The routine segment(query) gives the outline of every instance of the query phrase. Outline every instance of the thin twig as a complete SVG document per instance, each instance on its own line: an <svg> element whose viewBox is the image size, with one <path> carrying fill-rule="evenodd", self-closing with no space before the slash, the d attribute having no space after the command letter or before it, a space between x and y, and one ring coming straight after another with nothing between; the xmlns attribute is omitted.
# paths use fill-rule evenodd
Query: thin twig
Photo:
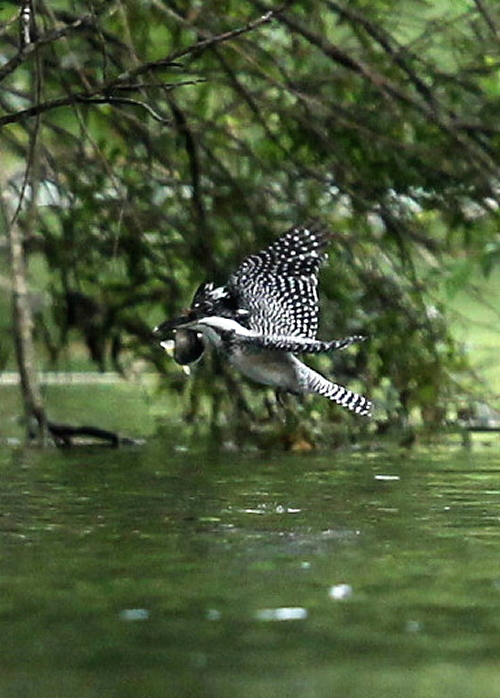
<svg viewBox="0 0 500 698"><path fill-rule="evenodd" d="M203 39L183 49L177 51L161 59L145 63L102 83L94 88L64 97L58 97L6 116L0 117L0 128L11 123L15 123L53 109L70 105L75 102L89 100L100 95L104 98L115 89L129 88L132 80L150 71L179 66L178 59L198 54L215 45L226 42L252 31L270 22L282 9L267 11L267 13L239 28L211 37ZM85 16L62 30L48 33L27 47L24 52L18 54L0 69L0 80L15 69L24 60L26 52L31 53L41 46L69 33L70 29L74 29L93 21L92 16ZM167 89L173 89L176 85L167 85Z"/></svg>
<svg viewBox="0 0 500 698"><path fill-rule="evenodd" d="M150 116L156 121L163 124L172 124L171 119L163 116L153 109L148 103L138 100L126 97L104 96L87 97L84 95L76 97L74 101L86 103L117 105L128 105L137 106L147 111ZM199 84L205 82L204 78L196 80L191 80L183 81L169 85L161 86L169 92L178 87L182 86ZM123 89L131 90L139 88L133 86L123 86Z"/></svg>
<svg viewBox="0 0 500 698"><path fill-rule="evenodd" d="M381 94L396 103L400 103L419 113L430 122L434 124L459 147L466 151L476 171L481 177L486 186L491 190L491 175L498 176L497 162L488 152L477 139L472 138L469 132L462 132L456 126L454 113L435 103L430 104L400 88L398 84L375 69L372 65L354 58L338 46L329 41L324 35L314 32L302 22L289 14L283 12L277 17L278 21L299 35L333 61L338 64L368 80L371 85ZM252 4L262 11L266 9L266 5L260 0L252 0Z"/></svg>
<svg viewBox="0 0 500 698"><path fill-rule="evenodd" d="M0 67L0 81L13 72L24 62L30 57L40 50L41 47L55 42L73 32L91 24L95 21L91 15L85 15L74 22L62 28L48 32L36 40L24 46L8 61Z"/></svg>
<svg viewBox="0 0 500 698"><path fill-rule="evenodd" d="M383 49L390 57L393 62L404 72L414 85L416 89L429 104L435 104L434 96L431 90L415 72L410 66L408 61L404 59L410 55L408 50L399 44L382 29L381 26L376 26L360 13L349 7L345 7L341 5L333 0L327 0L327 5L342 18L346 19L354 25L362 27ZM415 55L410 56L415 59Z"/></svg>
<svg viewBox="0 0 500 698"><path fill-rule="evenodd" d="M126 103L126 98L116 97L112 95L107 95L99 96L100 90L96 89L88 92L83 92L71 94L64 97L56 98L39 103L33 106L9 115L0 117L0 128L11 123L16 123L22 120L50 111L54 109L79 103L113 104ZM153 118L161 123L165 123L169 120L164 118L143 101L129 99L128 103L140 106L148 111ZM163 88L171 91L179 87L198 84L204 82L202 78L194 80L189 80L163 85ZM118 89L129 90L131 91L139 88L133 85L120 85Z"/></svg>
<svg viewBox="0 0 500 698"><path fill-rule="evenodd" d="M148 71L171 66L178 63L179 59L202 53L207 49L217 44L223 43L250 32L268 23L282 11L281 7L275 10L268 10L260 17L248 23L242 27L213 36L202 39L192 45L174 52L167 57L146 63L119 75L116 80L110 82L109 87L114 87L115 83L119 84L128 81L132 78L143 74Z"/></svg>

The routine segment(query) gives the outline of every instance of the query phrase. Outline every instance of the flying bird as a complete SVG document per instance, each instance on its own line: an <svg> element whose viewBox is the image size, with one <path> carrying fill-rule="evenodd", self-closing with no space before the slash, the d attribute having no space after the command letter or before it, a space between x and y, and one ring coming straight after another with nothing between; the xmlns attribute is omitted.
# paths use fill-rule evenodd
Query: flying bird
<svg viewBox="0 0 500 698"><path fill-rule="evenodd" d="M174 357L179 364L193 363L201 357L207 345L212 345L228 360L231 365L253 381L271 386L281 392L288 392L299 395L309 393L321 395L359 415L370 415L372 401L328 379L302 362L296 355L324 353L339 350L364 340L365 336L353 335L339 340L325 341L316 338L319 315L318 282L319 269L326 258L325 249L331 235L321 228L311 225L292 228L265 249L246 258L221 287L209 282L201 284L194 296L191 306L183 315L162 323L153 330L154 337L166 346L166 339L174 333Z"/></svg>

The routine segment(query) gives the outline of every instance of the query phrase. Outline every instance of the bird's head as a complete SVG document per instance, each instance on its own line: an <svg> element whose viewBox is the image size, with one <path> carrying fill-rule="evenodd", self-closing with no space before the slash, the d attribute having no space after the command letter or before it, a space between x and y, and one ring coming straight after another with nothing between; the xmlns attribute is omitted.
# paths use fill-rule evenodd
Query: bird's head
<svg viewBox="0 0 500 698"><path fill-rule="evenodd" d="M185 310L183 314L160 324L152 331L155 339L165 340L174 331L184 328L192 328L200 320L204 318L216 317L233 319L243 322L249 314L246 310L239 308L236 298L225 286L216 286L212 283L204 283L199 286L194 295L191 307Z"/></svg>

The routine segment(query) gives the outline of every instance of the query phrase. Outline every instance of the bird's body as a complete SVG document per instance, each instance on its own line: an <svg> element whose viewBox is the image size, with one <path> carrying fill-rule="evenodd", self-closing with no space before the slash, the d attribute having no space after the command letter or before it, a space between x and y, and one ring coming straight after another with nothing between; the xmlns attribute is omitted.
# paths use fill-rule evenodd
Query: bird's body
<svg viewBox="0 0 500 698"><path fill-rule="evenodd" d="M229 359L232 366L241 372L248 378L256 382L273 387L280 390L297 394L301 393L299 369L301 362L292 354L276 350L269 350L241 345L233 350Z"/></svg>
<svg viewBox="0 0 500 698"><path fill-rule="evenodd" d="M368 415L372 406L369 400L329 380L300 361L295 354L302 353L321 353L341 349L365 338L357 335L330 342L316 340L318 321L318 306L317 279L319 268L325 257L324 250L328 237L323 231L308 226L290 230L266 249L247 258L229 278L225 285L216 287L212 284L203 284L196 292L191 308L181 317L163 323L155 329L156 336L161 339L170 332L178 333L182 341L177 350L178 363L191 363L201 356L207 343L212 345L227 358L231 365L252 380L293 394L314 393L321 395L358 414Z"/></svg>

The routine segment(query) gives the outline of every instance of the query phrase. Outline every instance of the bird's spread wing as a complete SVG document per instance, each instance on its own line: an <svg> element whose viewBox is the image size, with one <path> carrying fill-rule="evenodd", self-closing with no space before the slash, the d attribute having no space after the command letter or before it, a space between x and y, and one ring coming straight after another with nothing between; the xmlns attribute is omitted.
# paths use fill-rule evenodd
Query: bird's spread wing
<svg viewBox="0 0 500 698"><path fill-rule="evenodd" d="M249 328L263 335L277 335L293 337L315 338L318 325L318 306L317 277L319 269L326 256L324 251L328 240L328 234L322 229L313 226L294 227L267 248L256 254L249 256L229 278L227 286L236 297L240 307L249 311L248 324Z"/></svg>

